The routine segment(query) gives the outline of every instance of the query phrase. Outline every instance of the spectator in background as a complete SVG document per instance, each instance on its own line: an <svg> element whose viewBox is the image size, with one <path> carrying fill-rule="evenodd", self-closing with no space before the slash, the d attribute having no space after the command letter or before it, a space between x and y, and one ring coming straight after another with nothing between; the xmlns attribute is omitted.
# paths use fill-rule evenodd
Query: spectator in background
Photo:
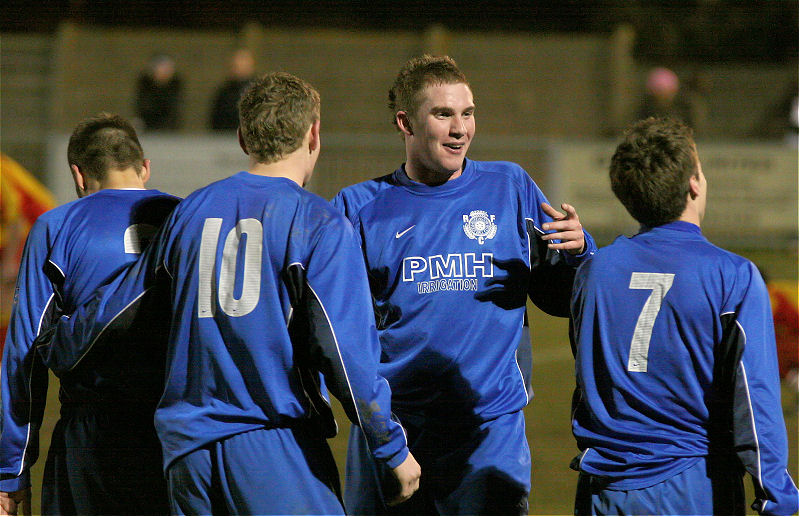
<svg viewBox="0 0 800 517"><path fill-rule="evenodd" d="M171 56L164 54L157 54L152 57L148 65L148 69L139 77L135 103L135 110L138 124L144 130L175 130L179 128L181 121L182 81L176 73L175 61Z"/></svg>
<svg viewBox="0 0 800 517"><path fill-rule="evenodd" d="M250 50L242 48L235 51L231 57L229 77L217 90L213 103L210 123L213 130L217 131L236 130L239 126L238 103L241 95L254 77L255 65L255 60Z"/></svg>
<svg viewBox="0 0 800 517"><path fill-rule="evenodd" d="M708 126L710 108L708 100L712 86L712 76L708 71L701 68L697 68L692 71L685 83L685 87L681 91L681 98L685 99L685 103L689 114L689 122L695 136L703 137L706 133Z"/></svg>
<svg viewBox="0 0 800 517"><path fill-rule="evenodd" d="M795 77L787 86L781 95L766 110L753 129L751 137L764 139L782 139L786 145L796 148L798 144L798 82Z"/></svg>
<svg viewBox="0 0 800 517"><path fill-rule="evenodd" d="M677 75L670 69L663 67L656 67L649 72L646 83L646 93L638 114L638 119L645 119L650 117L663 118L671 118L679 120L690 126L694 126L689 106L679 94L680 88L680 82Z"/></svg>

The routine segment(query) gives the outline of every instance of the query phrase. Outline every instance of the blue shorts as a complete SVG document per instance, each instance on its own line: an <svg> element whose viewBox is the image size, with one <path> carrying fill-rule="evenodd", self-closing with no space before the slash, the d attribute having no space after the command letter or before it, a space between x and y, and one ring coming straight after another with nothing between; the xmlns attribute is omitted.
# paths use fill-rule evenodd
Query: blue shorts
<svg viewBox="0 0 800 517"><path fill-rule="evenodd" d="M41 502L43 515L164 515L169 509L167 498L167 485L163 475L161 447L155 432L152 412L131 410L126 404L123 411L116 411L112 408L87 406L74 407L64 405L61 410L61 416L54 429L44 471Z"/></svg>
<svg viewBox="0 0 800 517"><path fill-rule="evenodd" d="M422 469L419 491L407 501L394 507L387 507L383 501L390 498L397 488L396 482L388 468L374 461L359 427L352 427L348 449L345 488L345 507L349 515L484 515L488 514L517 515L527 514L531 469L530 451L526 440L524 416L521 411L470 427L435 426L428 423L423 427L414 426L409 419L400 418L407 432L409 447Z"/></svg>
<svg viewBox="0 0 800 517"><path fill-rule="evenodd" d="M210 444L177 459L167 469L170 505L173 515L308 515L312 514L343 515L337 467L326 440L318 433L306 428L275 428L256 430L232 436Z"/></svg>
<svg viewBox="0 0 800 517"><path fill-rule="evenodd" d="M604 478L580 472L575 503L575 515L745 515L745 500L743 482L743 475L740 469L733 466L713 468L705 458L701 458L693 466L666 480L645 488L629 490L613 490L606 488Z"/></svg>

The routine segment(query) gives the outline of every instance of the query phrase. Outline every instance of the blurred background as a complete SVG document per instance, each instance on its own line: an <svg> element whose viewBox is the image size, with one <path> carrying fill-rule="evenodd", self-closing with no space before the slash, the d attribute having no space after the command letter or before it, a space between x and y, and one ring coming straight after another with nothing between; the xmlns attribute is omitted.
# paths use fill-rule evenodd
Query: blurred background
<svg viewBox="0 0 800 517"><path fill-rule="evenodd" d="M469 78L476 100L477 133L469 155L475 159L518 161L531 174L552 201L575 204L583 222L602 246L618 234L636 232L636 225L611 194L606 168L622 128L649 114L670 114L694 127L703 168L709 182L709 207L703 230L711 241L754 259L770 279L771 288L790 313L784 335L797 357L798 119L798 2L785 0L572 0L439 2L435 1L373 1L135 0L55 0L44 2L5 0L0 21L0 143L4 157L2 168L3 318L7 318L18 252L28 226L39 211L75 198L66 159L66 141L78 120L101 111L116 112L137 122L146 156L152 160L153 175L149 186L180 195L247 167L235 137L235 100L252 75L281 69L305 78L322 93L323 150L310 189L328 199L342 187L393 171L404 159L402 140L394 131L386 97L397 70L408 58L424 53L452 55ZM530 513L570 514L576 476L567 466L576 451L569 429L569 398L573 382L565 323L538 313L533 323L535 400L527 411L535 467ZM791 472L797 480L797 384L785 393L792 452ZM339 458L348 433L332 442ZM58 413L55 399L48 404L50 421ZM50 432L44 429L42 444L45 451Z"/></svg>

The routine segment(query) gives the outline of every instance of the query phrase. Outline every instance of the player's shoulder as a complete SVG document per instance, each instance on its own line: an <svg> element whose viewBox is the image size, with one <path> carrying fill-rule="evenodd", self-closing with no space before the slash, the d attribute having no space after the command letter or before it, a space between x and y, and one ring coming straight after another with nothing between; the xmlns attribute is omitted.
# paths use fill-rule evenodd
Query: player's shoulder
<svg viewBox="0 0 800 517"><path fill-rule="evenodd" d="M216 194L230 189L235 182L236 175L235 175L217 180L195 190L185 197L185 198L181 204L187 206L191 205Z"/></svg>
<svg viewBox="0 0 800 517"><path fill-rule="evenodd" d="M83 200L77 199L55 207L41 214L37 219L34 226L46 226L62 224L64 220L68 215Z"/></svg>
<svg viewBox="0 0 800 517"><path fill-rule="evenodd" d="M318 195L300 188L298 195L298 199L302 212L309 224L320 229L348 229L352 227L347 217L333 205Z"/></svg>
<svg viewBox="0 0 800 517"><path fill-rule="evenodd" d="M491 172L510 175L522 174L526 174L524 168L517 163L509 161L500 160L490 161L476 160L468 159L468 163L472 163L477 169L483 172Z"/></svg>
<svg viewBox="0 0 800 517"><path fill-rule="evenodd" d="M67 203L65 203L45 212L39 216L33 226L33 230L44 228L61 228L75 213L79 213L86 205L87 196L83 198L75 199Z"/></svg>
<svg viewBox="0 0 800 517"><path fill-rule="evenodd" d="M347 186L340 190L334 199L341 198L350 199L369 198L373 197L379 192L385 189L397 185L394 172L386 175L374 178Z"/></svg>
<svg viewBox="0 0 800 517"><path fill-rule="evenodd" d="M507 161L487 161L469 160L467 164L472 164L477 172L482 175L494 175L498 177L507 178L514 181L532 181L529 175L523 167L515 162Z"/></svg>
<svg viewBox="0 0 800 517"><path fill-rule="evenodd" d="M469 161L468 166L474 167L474 171L473 178L488 188L510 188L519 193L531 193L541 197L541 191L533 179L523 167L515 162L505 161Z"/></svg>
<svg viewBox="0 0 800 517"><path fill-rule="evenodd" d="M389 189L398 185L394 172L386 175L357 183L343 188L336 195L331 201L331 204L348 218L352 220L363 207L377 196L382 191Z"/></svg>
<svg viewBox="0 0 800 517"><path fill-rule="evenodd" d="M697 263L696 267L717 270L723 275L739 275L744 274L748 277L753 269L757 270L754 264L748 259L731 251L717 245L702 237L703 238L691 240L682 245L677 247L676 251L678 251L689 260L690 259Z"/></svg>

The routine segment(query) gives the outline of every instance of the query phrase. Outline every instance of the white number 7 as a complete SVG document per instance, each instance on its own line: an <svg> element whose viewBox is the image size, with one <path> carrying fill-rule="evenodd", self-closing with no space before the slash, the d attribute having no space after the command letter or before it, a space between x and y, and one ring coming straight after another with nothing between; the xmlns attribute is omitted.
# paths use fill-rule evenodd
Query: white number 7
<svg viewBox="0 0 800 517"><path fill-rule="evenodd" d="M631 277L629 289L647 289L652 290L638 318L631 342L628 364L628 372L647 372L649 346L655 321L661 307L663 300L673 283L674 274L633 272Z"/></svg>

